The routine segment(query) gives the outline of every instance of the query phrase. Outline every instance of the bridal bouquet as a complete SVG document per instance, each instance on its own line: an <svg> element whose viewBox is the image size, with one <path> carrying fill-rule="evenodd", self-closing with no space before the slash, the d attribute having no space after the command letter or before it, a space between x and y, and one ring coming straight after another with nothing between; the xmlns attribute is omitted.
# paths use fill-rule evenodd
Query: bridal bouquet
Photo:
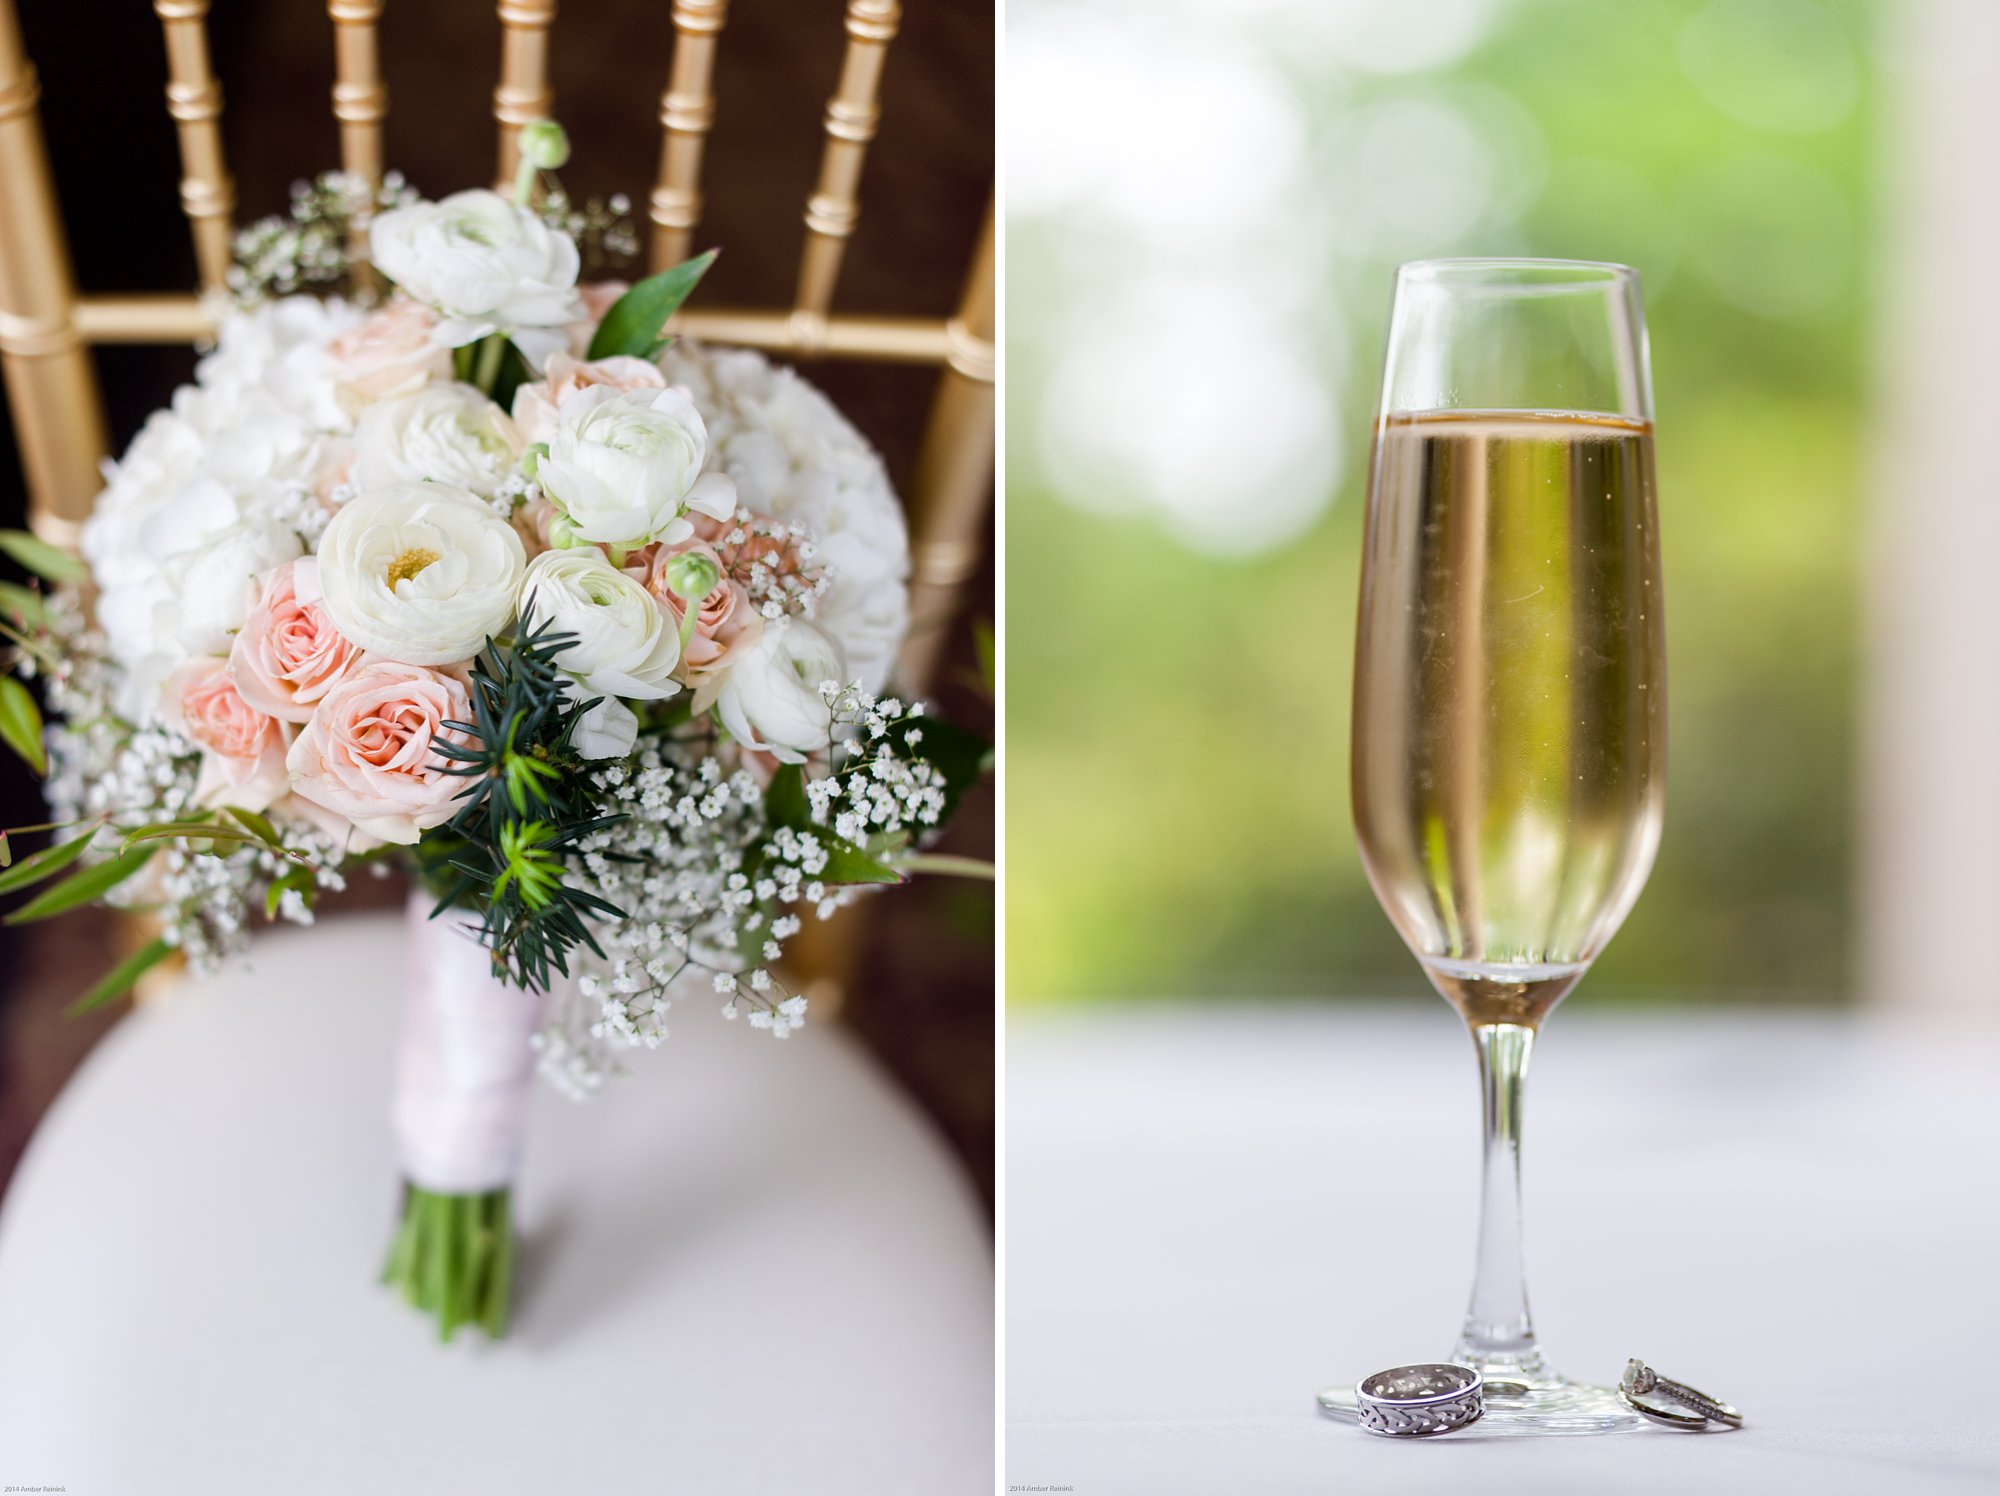
<svg viewBox="0 0 2000 1496"><path fill-rule="evenodd" d="M310 922L316 897L385 857L403 858L425 890L407 1000L395 1118L407 1189L385 1276L450 1334L463 1323L503 1330L511 1250L508 1201L533 1072L581 1097L613 1072L619 1049L661 1042L671 1002L704 991L725 1016L784 1039L807 1015L778 966L788 938L863 885L900 883L982 764L982 744L883 691L906 627L908 550L900 509L877 456L819 391L755 353L670 344L661 331L713 254L629 287L579 285L578 215L535 186L568 148L547 124L524 132L523 182L512 200L482 189L422 202L395 181L365 209L377 303L268 293L350 271L324 222L259 226L214 349L113 465L75 557L13 531L0 544L52 585L0 590L0 625L18 675L39 679L56 718L45 728L22 681L0 674L0 735L45 773L53 816L50 845L27 856L0 836L0 892L40 888L10 919L32 921L96 901L145 912L157 933L80 1001L109 1002L175 951L198 971L238 952L259 918Z"/></svg>

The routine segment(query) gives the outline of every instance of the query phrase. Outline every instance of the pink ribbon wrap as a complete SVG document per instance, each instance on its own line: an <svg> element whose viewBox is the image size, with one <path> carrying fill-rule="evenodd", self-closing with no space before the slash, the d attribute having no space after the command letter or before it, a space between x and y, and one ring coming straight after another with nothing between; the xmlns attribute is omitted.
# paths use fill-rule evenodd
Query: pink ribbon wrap
<svg viewBox="0 0 2000 1496"><path fill-rule="evenodd" d="M479 1194L511 1185L518 1166L535 1075L535 1053L530 1044L541 1020L541 996L495 978L487 949L478 941L479 919L456 910L429 919L432 901L417 893L408 904L409 949L408 980L393 1110L401 1164L406 1178L421 1189L443 1194Z"/></svg>

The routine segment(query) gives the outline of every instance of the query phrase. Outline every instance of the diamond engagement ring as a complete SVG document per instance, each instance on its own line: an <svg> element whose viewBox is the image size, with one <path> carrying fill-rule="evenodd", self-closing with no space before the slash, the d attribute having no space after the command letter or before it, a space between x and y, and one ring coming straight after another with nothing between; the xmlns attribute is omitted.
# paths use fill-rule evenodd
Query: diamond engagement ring
<svg viewBox="0 0 2000 1496"><path fill-rule="evenodd" d="M1451 1363L1424 1363L1393 1368L1370 1375L1359 1386L1356 1393L1360 1425L1371 1433L1397 1437L1424 1436L1450 1432L1476 1422L1484 1412L1483 1381L1476 1369Z"/></svg>
<svg viewBox="0 0 2000 1496"><path fill-rule="evenodd" d="M1687 1430L1705 1429L1712 1420L1733 1427L1743 1426L1743 1415L1732 1406L1684 1384L1661 1376L1640 1359L1632 1358L1628 1362L1619 1387L1620 1398L1632 1409L1657 1424ZM1663 1399L1691 1412L1683 1412L1662 1406L1649 1398Z"/></svg>

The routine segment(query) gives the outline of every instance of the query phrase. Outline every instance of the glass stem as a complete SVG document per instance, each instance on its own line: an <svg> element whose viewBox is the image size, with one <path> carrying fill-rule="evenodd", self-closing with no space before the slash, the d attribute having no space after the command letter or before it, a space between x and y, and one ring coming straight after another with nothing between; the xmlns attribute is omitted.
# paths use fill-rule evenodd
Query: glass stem
<svg viewBox="0 0 2000 1496"><path fill-rule="evenodd" d="M1520 1142L1525 1079L1535 1034L1528 1026L1502 1023L1472 1026L1481 1075L1483 1111L1482 1202L1474 1283L1466 1320L1453 1356L1490 1376L1535 1382L1548 1380L1550 1375L1535 1340L1527 1298L1522 1243L1520 1180Z"/></svg>

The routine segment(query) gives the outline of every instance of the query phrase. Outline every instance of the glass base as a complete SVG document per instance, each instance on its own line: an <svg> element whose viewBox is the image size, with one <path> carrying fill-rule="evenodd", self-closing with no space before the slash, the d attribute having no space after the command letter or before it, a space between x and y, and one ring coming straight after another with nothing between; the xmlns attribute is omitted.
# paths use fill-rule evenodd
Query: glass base
<svg viewBox="0 0 2000 1496"><path fill-rule="evenodd" d="M1646 1420L1622 1402L1615 1387L1576 1383L1543 1369L1532 1375L1496 1365L1480 1368L1487 1379L1483 1417L1463 1430L1458 1437L1589 1435L1633 1431L1646 1427ZM1358 1423L1358 1404L1355 1386L1341 1386L1320 1391L1317 1400L1323 1414L1343 1421Z"/></svg>

